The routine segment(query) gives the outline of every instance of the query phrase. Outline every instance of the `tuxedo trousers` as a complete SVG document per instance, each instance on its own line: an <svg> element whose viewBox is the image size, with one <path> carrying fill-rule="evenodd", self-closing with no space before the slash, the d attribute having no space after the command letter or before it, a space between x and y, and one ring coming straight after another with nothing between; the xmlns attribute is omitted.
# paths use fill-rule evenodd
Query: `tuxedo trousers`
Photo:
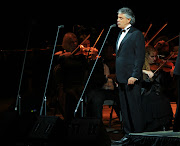
<svg viewBox="0 0 180 146"><path fill-rule="evenodd" d="M141 101L141 87L139 83L140 82L135 82L135 84L133 85L129 85L122 83L119 84L119 94L121 110L124 131L126 134L139 132L143 132L145 126L145 122L143 119L143 113Z"/></svg>

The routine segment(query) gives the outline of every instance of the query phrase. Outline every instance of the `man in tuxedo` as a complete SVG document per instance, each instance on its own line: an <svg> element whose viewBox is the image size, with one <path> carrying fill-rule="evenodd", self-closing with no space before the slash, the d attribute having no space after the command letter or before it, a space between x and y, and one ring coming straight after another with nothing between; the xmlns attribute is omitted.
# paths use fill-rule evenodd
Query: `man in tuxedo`
<svg viewBox="0 0 180 146"><path fill-rule="evenodd" d="M180 51L178 51L178 58L177 56L174 72L175 77L176 75L177 83L178 92L177 107L174 121L173 130L175 132L179 132L180 130L180 106L179 108L180 104ZM179 44L180 42L180 37L179 39Z"/></svg>
<svg viewBox="0 0 180 146"><path fill-rule="evenodd" d="M129 133L138 132L143 132L144 127L143 116L141 105L141 88L140 84L142 77L142 68L144 63L145 57L145 41L142 32L132 26L135 22L135 17L131 9L124 7L126 8L121 8L118 12L117 24L118 26L121 30L118 36L116 44L116 72L117 80L119 84L119 93L120 103L123 121L123 126L125 134L125 135L120 141L116 141L113 143L118 144L123 143L128 141L128 135Z"/></svg>

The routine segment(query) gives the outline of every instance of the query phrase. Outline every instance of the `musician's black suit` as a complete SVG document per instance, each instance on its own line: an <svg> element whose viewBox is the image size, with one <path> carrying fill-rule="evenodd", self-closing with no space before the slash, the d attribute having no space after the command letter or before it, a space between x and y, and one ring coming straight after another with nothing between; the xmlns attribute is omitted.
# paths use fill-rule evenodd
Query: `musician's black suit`
<svg viewBox="0 0 180 146"><path fill-rule="evenodd" d="M142 78L142 68L144 63L145 57L145 44L144 37L141 31L140 31L132 26L120 44L119 48L116 47L116 70L117 80L119 84L119 88L120 102L123 121L124 130L127 134L131 132L142 132L144 127L143 116L141 106L141 89L140 82ZM134 77L138 79L135 83L134 85L127 85L129 77ZM121 34L121 33L120 31L119 35L118 40Z"/></svg>
<svg viewBox="0 0 180 146"><path fill-rule="evenodd" d="M177 107L174 121L173 131L175 132L180 131L180 106L179 108L180 104L180 51L178 51L178 57L177 57L175 66L174 73L176 75L177 83L178 92ZM179 41L180 43L180 40Z"/></svg>

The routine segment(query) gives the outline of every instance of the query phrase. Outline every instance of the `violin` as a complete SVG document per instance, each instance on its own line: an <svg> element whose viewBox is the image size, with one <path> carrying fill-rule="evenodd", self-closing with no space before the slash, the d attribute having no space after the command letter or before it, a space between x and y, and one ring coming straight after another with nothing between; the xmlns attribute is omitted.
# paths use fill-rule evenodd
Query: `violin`
<svg viewBox="0 0 180 146"><path fill-rule="evenodd" d="M81 44L79 48L81 49L76 53L72 54L72 52L67 52L66 50L57 52L53 55L63 56L67 56L66 57L73 55L78 56L79 55L83 55L88 59L92 59L93 60L97 59L98 55L98 50L96 48L90 47L85 47L82 45ZM99 57L101 57L100 55Z"/></svg>
<svg viewBox="0 0 180 146"><path fill-rule="evenodd" d="M98 52L98 50L96 48L92 47L84 47L82 44L80 47L80 53L86 56L87 58L88 59L95 60L98 58L96 57L100 58L102 56L98 56Z"/></svg>
<svg viewBox="0 0 180 146"><path fill-rule="evenodd" d="M100 38L104 30L105 29L103 29L97 39L94 45L92 46L94 47L84 47L82 44L89 39L90 35L90 34L86 37L80 45L78 45L78 47L71 52L66 52L66 50L63 51L65 52L61 51L60 51L54 54L55 55L64 56L68 57L66 56L77 55L81 55L79 54L87 56L87 58L90 58L94 60L102 56L98 56L98 51L95 47L95 46ZM77 51L80 47L80 49L77 53Z"/></svg>
<svg viewBox="0 0 180 146"><path fill-rule="evenodd" d="M173 52L167 59L167 60L163 61L162 59L158 59L156 62L156 65L152 65L149 67L153 70L155 70L154 73L155 74L159 69L163 69L163 71L168 72L170 72L171 76L173 76L173 72L175 67L173 63L172 62L168 62L168 61L174 54Z"/></svg>
<svg viewBox="0 0 180 146"><path fill-rule="evenodd" d="M164 61L160 59L157 60L156 63L159 63L159 67L153 72L155 73L164 66L167 66L165 67L170 66L171 66L171 70L164 70L167 72L171 72L172 73L174 69L175 68L173 63L172 62L168 62L169 59L173 57L172 56L175 54L173 53L167 58L168 59Z"/></svg>
<svg viewBox="0 0 180 146"><path fill-rule="evenodd" d="M76 53L76 55L81 54L85 55L86 56L93 55L97 55L98 54L98 50L96 48L92 47L85 47L82 45L80 45L80 51Z"/></svg>
<svg viewBox="0 0 180 146"><path fill-rule="evenodd" d="M150 69L153 71L159 70L160 69L164 71L165 72L171 72L174 67L174 64L171 62L167 62L162 65L162 63L155 63L151 65L150 64Z"/></svg>

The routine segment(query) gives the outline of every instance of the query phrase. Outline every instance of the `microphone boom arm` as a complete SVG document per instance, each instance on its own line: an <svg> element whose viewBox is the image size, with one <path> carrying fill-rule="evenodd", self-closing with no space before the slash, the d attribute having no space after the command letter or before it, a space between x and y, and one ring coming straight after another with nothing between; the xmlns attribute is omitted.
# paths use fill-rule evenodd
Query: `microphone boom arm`
<svg viewBox="0 0 180 146"><path fill-rule="evenodd" d="M87 80L83 90L80 98L77 104L76 108L74 112L74 117L75 117L80 104L82 102L83 105L83 96L84 94L90 79L95 67L99 57L101 53L105 43L110 32L111 28L116 26L116 24L112 24L114 25L111 25L107 33L103 43L99 52L96 60L93 66L89 76ZM83 107L82 105L81 113L81 117L83 117Z"/></svg>
<svg viewBox="0 0 180 146"><path fill-rule="evenodd" d="M47 77L47 79L45 89L42 103L40 111L40 117L42 115L43 109L43 104L45 108L45 117L46 115L46 99L47 101L46 96L46 92L48 84L50 74L51 68L53 61L55 50L58 37L59 31L60 28L64 28L64 25L60 25L59 27L58 25L58 29L55 42L54 45L53 51L50 64L49 71Z"/></svg>

